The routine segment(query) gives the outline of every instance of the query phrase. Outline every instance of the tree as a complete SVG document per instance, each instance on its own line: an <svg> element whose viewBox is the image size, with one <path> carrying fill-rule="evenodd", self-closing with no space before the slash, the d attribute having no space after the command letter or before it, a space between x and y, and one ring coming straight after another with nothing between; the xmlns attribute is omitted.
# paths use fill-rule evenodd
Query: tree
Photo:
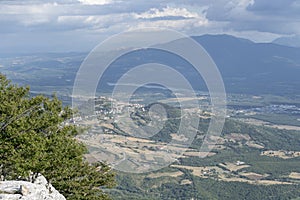
<svg viewBox="0 0 300 200"><path fill-rule="evenodd" d="M43 174L52 184L58 190L68 199L87 199L91 200L96 199L110 199L99 187L112 187L114 184L114 174L107 165L100 163L90 164L84 160L84 154L87 153L87 149L83 144L78 142L75 137L79 132L75 126L64 123L72 117L73 111L68 107L63 107L61 101L55 96L48 98L42 95L30 97L28 87L21 87L12 84L5 76L0 74L0 170L0 174L7 179L15 179L19 177L27 177L30 172Z"/></svg>

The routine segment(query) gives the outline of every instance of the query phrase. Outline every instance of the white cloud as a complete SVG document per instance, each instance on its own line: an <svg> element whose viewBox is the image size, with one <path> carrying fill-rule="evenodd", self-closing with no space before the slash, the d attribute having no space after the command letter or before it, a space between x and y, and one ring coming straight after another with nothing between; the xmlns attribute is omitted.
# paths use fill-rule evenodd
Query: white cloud
<svg viewBox="0 0 300 200"><path fill-rule="evenodd" d="M92 16L86 15L63 16L59 16L57 20L58 26L70 27L68 28L71 29L80 29L93 30L100 31L98 30L108 29L114 25L114 24L118 24L122 23L127 20L127 21L131 19L131 16L128 14L112 14L110 15L90 15Z"/></svg>
<svg viewBox="0 0 300 200"><path fill-rule="evenodd" d="M45 15L52 14L55 10L60 8L58 4L54 2L54 3L35 4L22 4L18 5L12 4L5 4L0 6L0 13L3 15L9 15L11 16L23 14L29 14L27 15L38 14Z"/></svg>
<svg viewBox="0 0 300 200"><path fill-rule="evenodd" d="M30 0L26 1L20 0L12 1L0 1L0 40L5 38L20 38L21 43L25 35L29 41L32 34L32 42L40 35L54 34L50 37L54 37L63 44L67 34L69 38L74 38L81 34L93 35L93 37L81 37L83 43L89 38L89 45L94 40L95 44L98 42L96 38L107 36L133 28L151 27L164 28L170 28L191 35L197 35L211 33L226 33L244 36L259 41L270 41L277 37L284 35L300 35L300 28L299 24L300 18L300 4L298 0L273 0L271 4L268 0L188 0L184 1L174 0L150 0L42 0ZM11 40L6 42L4 47L1 40L2 49L7 48L11 48L9 44L15 42ZM14 37L7 37L10 33ZM79 39L76 44L80 43Z"/></svg>
<svg viewBox="0 0 300 200"><path fill-rule="evenodd" d="M208 27L210 23L208 19L204 16L206 15L205 11L206 7L202 7L197 10L198 12L193 11L193 12L186 8L178 7L171 7L167 6L160 9L152 8L147 11L140 13L133 13L132 15L134 19L136 19L134 24L133 29L138 28L144 28L148 27L157 28L165 28L174 29L188 34L192 33L193 28L195 30L199 28Z"/></svg>
<svg viewBox="0 0 300 200"><path fill-rule="evenodd" d="M51 24L53 20L55 20L56 16L58 13L63 14L68 11L63 11L63 8L56 3L47 3L43 4L25 4L17 5L13 4L1 5L0 8L0 25L1 27L1 22L3 23L8 22L6 21L12 22L11 27L20 28L23 28L24 31L28 27L32 27L32 26L36 27L39 25L47 25Z"/></svg>
<svg viewBox="0 0 300 200"><path fill-rule="evenodd" d="M78 0L79 2L85 5L103 5L110 4L114 2L113 0Z"/></svg>
<svg viewBox="0 0 300 200"><path fill-rule="evenodd" d="M178 8L167 7L160 9L156 8L152 8L148 11L140 14L134 14L135 18L140 19L150 19L157 18L170 17L174 17L193 18L197 18L199 17L198 13L193 12L189 12L186 8Z"/></svg>

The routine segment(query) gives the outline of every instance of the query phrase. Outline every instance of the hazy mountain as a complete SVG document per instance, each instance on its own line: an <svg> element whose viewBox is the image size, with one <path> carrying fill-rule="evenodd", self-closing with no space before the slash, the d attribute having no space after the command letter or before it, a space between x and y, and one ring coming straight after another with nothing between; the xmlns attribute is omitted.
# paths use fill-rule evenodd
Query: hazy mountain
<svg viewBox="0 0 300 200"><path fill-rule="evenodd" d="M205 35L192 37L204 47L214 60L218 67L223 77L227 91L233 93L270 94L282 94L295 95L300 94L300 48L290 47L269 43L255 43L249 40L234 37L227 35ZM0 72L5 73L15 81L31 85L34 89L43 91L45 87L49 91L56 91L72 87L76 72L84 58L87 54L83 53L73 54L49 54L0 58ZM104 88L110 90L115 82L127 71L134 66L151 62L155 62L168 65L173 67L188 78L196 90L206 90L205 84L193 68L184 60L170 53L151 49L145 49L132 52L116 60L105 73L101 80L100 85Z"/></svg>
<svg viewBox="0 0 300 200"><path fill-rule="evenodd" d="M269 94L300 94L300 48L295 48L269 43L255 43L251 41L227 35L204 35L192 37L203 46L213 59L217 65L222 75L227 91L233 93ZM187 77L195 89L202 90L206 89L204 82L191 65L184 60L170 53L158 50L142 50L132 52L114 62L103 78L103 82L117 82L118 78L132 67L145 63L157 62L166 65L171 66Z"/></svg>
<svg viewBox="0 0 300 200"><path fill-rule="evenodd" d="M299 87L300 83L300 48L295 48L269 43L255 43L248 40L232 37L234 36L222 35L212 36L211 34L198 37L194 37L209 53L216 63L223 76L227 90L232 92L271 93L278 93L280 94L297 92L299 95L300 89Z"/></svg>

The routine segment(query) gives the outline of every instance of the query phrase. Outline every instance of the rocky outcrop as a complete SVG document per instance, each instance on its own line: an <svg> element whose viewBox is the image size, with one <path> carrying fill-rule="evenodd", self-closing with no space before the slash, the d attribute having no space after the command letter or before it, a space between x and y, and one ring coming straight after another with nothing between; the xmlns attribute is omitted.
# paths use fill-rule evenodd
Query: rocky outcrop
<svg viewBox="0 0 300 200"><path fill-rule="evenodd" d="M59 193L50 183L48 183L45 177L41 175L38 175L32 182L22 181L0 181L0 200L66 200L64 196Z"/></svg>

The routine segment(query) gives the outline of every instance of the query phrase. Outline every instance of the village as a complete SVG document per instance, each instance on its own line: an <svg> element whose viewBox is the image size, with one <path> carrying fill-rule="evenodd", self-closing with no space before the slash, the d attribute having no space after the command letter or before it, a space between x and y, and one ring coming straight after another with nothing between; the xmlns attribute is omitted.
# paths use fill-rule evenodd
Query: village
<svg viewBox="0 0 300 200"><path fill-rule="evenodd" d="M136 103L133 104L118 102L110 98L102 97L98 97L95 102L97 102L96 107L95 116L74 119L87 127L91 127L87 134L77 137L78 140L83 142L88 145L90 152L86 155L86 159L91 162L95 162L100 160L109 163L113 167L120 170L127 169L132 169L128 172L145 172L154 171L163 167L169 166L178 171L166 173L152 173L148 176L153 178L163 176L177 177L182 176L181 169L190 170L193 175L203 178L209 178L222 181L237 182L244 182L252 184L272 185L277 184L293 184L293 180L298 181L300 175L296 172L291 172L288 177L290 181L286 181L272 180L268 179L269 174L261 174L252 172L247 169L252 165L242 160L237 160L234 162L224 162L211 166L194 166L182 165L179 158L194 157L200 157L204 156L211 157L216 155L216 151L210 152L202 152L182 146L174 144L170 145L164 142L155 141L148 138L141 138L132 136L127 132L119 128L116 122L116 115L122 115L124 110L132 112L140 111L145 113L146 109L144 105ZM295 158L300 156L300 152L280 150L282 151L266 150L262 144L252 140L248 133L232 133L224 136L208 136L209 145L218 150L223 150L228 148L228 144L233 144L241 147L246 146L260 150L261 152L260 156L277 157L285 159ZM202 112L197 111L198 115L202 114L204 118L209 118L210 114L208 111ZM173 140L185 139L175 133L170 135ZM191 182L187 180L183 184L188 184ZM198 138L204 137L198 134Z"/></svg>

